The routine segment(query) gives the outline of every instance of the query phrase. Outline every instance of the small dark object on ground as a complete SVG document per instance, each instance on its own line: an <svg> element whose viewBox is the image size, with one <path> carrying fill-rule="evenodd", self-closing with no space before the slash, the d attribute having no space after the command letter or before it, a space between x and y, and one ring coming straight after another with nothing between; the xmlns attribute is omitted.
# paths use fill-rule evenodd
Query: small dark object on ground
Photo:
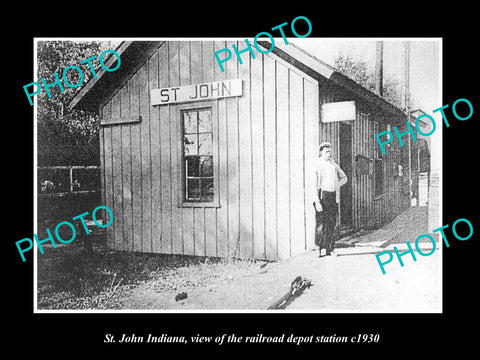
<svg viewBox="0 0 480 360"><path fill-rule="evenodd" d="M294 281L293 281L289 290L283 297L268 308L269 310L276 309L284 309L295 300L295 298L301 295L305 289L309 288L313 285L310 280L300 277L302 276L297 276Z"/></svg>
<svg viewBox="0 0 480 360"><path fill-rule="evenodd" d="M177 302L181 300L183 300L187 298L187 293L185 292L184 292L177 294L175 297L175 301Z"/></svg>

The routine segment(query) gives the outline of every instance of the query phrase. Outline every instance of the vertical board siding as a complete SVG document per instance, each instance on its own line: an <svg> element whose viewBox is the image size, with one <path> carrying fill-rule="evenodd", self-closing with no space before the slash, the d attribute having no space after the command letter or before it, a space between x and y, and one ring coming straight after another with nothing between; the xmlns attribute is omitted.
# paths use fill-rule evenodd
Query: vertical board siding
<svg viewBox="0 0 480 360"><path fill-rule="evenodd" d="M112 135L112 127L102 127L103 137L104 161L103 175L104 181L104 192L105 204L113 213L115 218L117 212L114 212L113 195L112 163L112 147L111 143ZM115 222L113 222L111 226L107 227L107 245L110 247L115 248L114 239L115 239L114 232ZM111 118L111 103L109 101L103 108L102 115L104 120L108 122Z"/></svg>
<svg viewBox="0 0 480 360"><path fill-rule="evenodd" d="M114 233L115 247L122 250L126 250L126 245L124 241L123 226L123 193L122 170L122 126L116 126L111 128L112 156L112 163L113 199L113 213L115 214L114 219ZM121 116L120 107L120 92L117 92L112 99L111 117L113 121Z"/></svg>
<svg viewBox="0 0 480 360"><path fill-rule="evenodd" d="M158 107L159 124L160 160L160 180L155 184L161 188L161 244L160 253L182 253L182 247L180 246L180 250L175 251L172 245L173 241L172 215L172 191L171 168L170 135L169 106ZM158 49L158 76L159 88L165 87L169 87L169 70L168 53L169 43L167 42Z"/></svg>
<svg viewBox="0 0 480 360"><path fill-rule="evenodd" d="M100 126L99 133L100 155L100 174L101 196L101 204L106 204L105 178L105 170L104 172L105 166L105 143L104 128ZM102 121L104 116L104 107L100 107L99 113L100 121ZM106 211L103 211L103 218L106 222Z"/></svg>
<svg viewBox="0 0 480 360"><path fill-rule="evenodd" d="M396 174L396 168L399 162L399 154L397 146L394 144L383 158L384 164L384 171L383 175L384 185L384 196L375 198L374 191L374 176L366 174L361 175L357 175L354 167L353 176L353 225L356 230L365 227L378 227L391 220L403 210L402 202L404 198L401 192L401 183ZM357 119L353 125L353 157L360 155L373 159L375 155L375 148L376 146L374 121L378 121L382 123L388 123L389 119L379 114L374 117L371 111L360 102L357 105Z"/></svg>
<svg viewBox="0 0 480 360"><path fill-rule="evenodd" d="M289 104L288 100L289 94L289 71L287 67L277 61L276 73L277 83L276 113L277 117L276 135L277 145L277 172L276 176L277 188L277 224L278 228L277 249L277 256L280 258L286 258L290 256L290 210L288 206L290 198L289 189L290 191L289 156Z"/></svg>
<svg viewBox="0 0 480 360"><path fill-rule="evenodd" d="M243 80L244 92L244 96L237 98L238 104L238 121L239 129L238 133L239 141L239 182L240 204L239 214L240 222L239 234L240 258L253 258L253 238L254 236L252 222L253 222L252 201L252 122L250 102L251 89L250 72L251 62L255 61L245 54L246 59L239 67L239 77ZM236 47L243 48L242 44L237 42ZM254 121L261 121L259 118Z"/></svg>
<svg viewBox="0 0 480 360"><path fill-rule="evenodd" d="M289 159L290 165L289 170L290 174L289 187L289 195L290 221L291 226L290 233L290 254L297 254L304 250L305 244L305 223L304 219L305 215L304 206L304 176L305 172L304 163L304 123L303 100L304 96L303 89L303 78L290 70L289 83L290 92L289 103L289 142L290 146L289 151Z"/></svg>
<svg viewBox="0 0 480 360"><path fill-rule="evenodd" d="M264 113L264 141L265 197L265 258L269 259L273 259L277 258L278 220L278 210L276 198L277 196L277 143L276 130L277 126L276 89L276 66L277 62L270 57L264 55L264 85Z"/></svg>
<svg viewBox="0 0 480 360"><path fill-rule="evenodd" d="M194 251L193 235L191 230L184 234L184 220L189 221L193 218L193 209L186 209L191 211L186 217L182 210L178 207L182 192L183 187L180 182L181 172L181 155L183 139L181 137L181 119L176 119L177 116L175 106L168 105L169 109L168 120L170 124L170 168L169 175L171 180L172 188L171 194L172 198L172 213L171 211L173 233L172 238L173 253L192 255ZM175 86L180 85L180 76L179 72L180 62L180 56L179 41L169 43L168 63L169 65L169 86Z"/></svg>
<svg viewBox="0 0 480 360"><path fill-rule="evenodd" d="M142 195L141 162L141 149L140 126L139 122L132 124L130 129L131 137L130 141L131 145L132 190L133 218L133 237L132 250L137 251L142 251L142 238L143 234L142 219ZM139 116L140 112L139 91L139 78L138 73L131 77L129 86L131 106L131 114L134 115Z"/></svg>
<svg viewBox="0 0 480 360"><path fill-rule="evenodd" d="M316 219L316 214L313 206L313 202L316 195L315 190L316 187L314 174L312 170L314 163L318 156L319 128L319 100L318 85L304 81L304 93L312 96L304 96L304 107L305 119L304 134L305 140L304 145L305 165L307 168L305 174L305 198L304 202L305 220L305 249L309 249L314 247L314 238Z"/></svg>
<svg viewBox="0 0 480 360"><path fill-rule="evenodd" d="M140 115L142 119L140 123L141 143L141 169L142 191L142 227L143 231L142 240L142 251L147 252L152 252L152 221L151 210L152 199L151 178L151 162L150 153L151 142L150 137L151 131L150 127L149 106L148 75L148 63L138 70L139 82L139 103Z"/></svg>
<svg viewBox="0 0 480 360"><path fill-rule="evenodd" d="M218 131L217 135L218 141L218 163L216 167L217 181L216 188L219 193L219 200L220 206L216 211L215 237L216 247L216 256L225 257L229 257L229 200L228 193L229 189L228 144L227 140L228 132L227 109L227 103L226 99L218 99L217 116ZM207 43L203 43L204 53L204 78L206 77L205 73L210 69L214 68L213 75L213 79L217 81L226 79L226 73L221 71L218 66L214 66L213 60L211 57L211 53L207 53L207 49L211 49L214 52L219 50L225 48L225 42L221 41L214 41L211 47Z"/></svg>
<svg viewBox="0 0 480 360"><path fill-rule="evenodd" d="M227 172L228 176L227 180L228 216L228 257L239 257L240 241L240 219L239 208L240 204L239 179L239 132L238 103L237 98L226 98L226 109L227 137L226 141L227 145ZM235 61L228 61L225 71L226 79L237 78L239 75L238 70L239 64ZM234 42L225 42L225 47L231 48Z"/></svg>
<svg viewBox="0 0 480 360"><path fill-rule="evenodd" d="M264 146L265 139L264 124L264 97L263 88L264 84L263 77L263 54L260 57L251 62L251 109L252 157L252 176L251 180L252 188L252 205L253 209L252 213L253 229L252 227L253 253L253 258L265 259L265 251L265 188L264 159L265 155Z"/></svg>
<svg viewBox="0 0 480 360"><path fill-rule="evenodd" d="M132 212L133 212L131 179L132 175L131 148L130 138L131 140L130 124L126 124L125 126L121 126L121 145L122 161L121 165L122 173L122 190L123 228L124 249L131 249L131 245L133 244L133 225ZM120 110L121 116L130 116L129 88L128 84L120 90Z"/></svg>
<svg viewBox="0 0 480 360"><path fill-rule="evenodd" d="M115 230L114 234L115 238L115 248L126 251L127 247L124 236L124 229L123 225L124 221L124 213L123 190L124 192L122 177L123 154L122 137L122 126L112 127L112 178L113 184L114 218ZM111 115L112 121L115 121L121 117L121 102L120 91L113 96L112 100Z"/></svg>
<svg viewBox="0 0 480 360"><path fill-rule="evenodd" d="M141 116L141 122L104 126L101 130L104 203L114 211L116 221L108 230L109 245L118 250L209 256L272 259L285 258L305 250L313 245L314 214L311 204L311 189L313 183L308 171L308 161L315 159L319 137L335 138L338 130L333 124L319 130L318 83L272 54L257 56L254 60L244 55L243 64L233 61L226 62L226 71L221 73L213 55L214 51L240 43L228 41L202 42L164 42L126 82L101 109L102 119L115 121L115 117ZM150 106L150 89L237 78L243 79L243 96L215 100L212 114L215 156L214 171L219 207L197 207L179 206L182 199L182 125L178 105Z"/></svg>
<svg viewBox="0 0 480 360"><path fill-rule="evenodd" d="M148 106L150 123L150 143L151 157L150 161L151 165L151 235L151 246L152 252L158 253L162 251L162 198L161 191L162 187L161 164L161 149L160 134L159 107L154 107ZM159 55L157 50L148 61L148 95L151 89L155 89L159 87L159 66L158 61Z"/></svg>

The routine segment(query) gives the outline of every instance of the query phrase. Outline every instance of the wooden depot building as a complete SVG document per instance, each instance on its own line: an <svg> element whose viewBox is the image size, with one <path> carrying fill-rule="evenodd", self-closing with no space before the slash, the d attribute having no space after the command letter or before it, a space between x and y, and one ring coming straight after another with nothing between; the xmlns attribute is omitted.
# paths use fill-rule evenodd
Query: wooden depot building
<svg viewBox="0 0 480 360"><path fill-rule="evenodd" d="M219 257L255 258L272 260L289 257L314 247L315 217L312 194L313 182L311 163L318 155L318 145L324 141L332 142L335 159L348 176L348 183L341 188L339 225L342 231L354 231L369 227L378 227L391 220L410 205L408 185L408 149L394 140L383 157L374 135L395 126L405 125L406 116L401 110L292 44L275 46L272 52L265 54L256 53L253 59L246 52L241 65L234 57L224 64L224 73L215 61L214 52L233 45L241 49L245 42L223 41L126 41L116 49L121 58L121 66L114 72L98 71L98 79L92 79L80 90L71 103L74 108L95 111L100 115L100 138L102 202L114 212L114 223L108 229L108 246L118 250ZM116 60L114 56L107 65L112 67ZM268 50L271 44L258 42Z"/></svg>

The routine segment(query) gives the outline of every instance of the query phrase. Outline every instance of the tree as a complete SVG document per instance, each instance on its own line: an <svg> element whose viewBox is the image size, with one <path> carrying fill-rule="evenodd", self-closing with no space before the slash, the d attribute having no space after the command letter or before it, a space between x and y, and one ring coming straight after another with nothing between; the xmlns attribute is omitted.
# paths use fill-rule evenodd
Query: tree
<svg viewBox="0 0 480 360"><path fill-rule="evenodd" d="M369 70L366 61L355 59L352 56L340 54L335 60L335 66L337 70L371 91L375 91L375 77L374 72ZM399 83L396 79L384 77L383 90L383 98L398 107L402 107L402 99L401 90L399 90Z"/></svg>
<svg viewBox="0 0 480 360"><path fill-rule="evenodd" d="M82 69L84 78L80 86L75 88L63 85L63 93L57 85L49 88L52 97L49 97L44 89L37 95L37 124L38 166L69 165L98 165L99 159L99 140L98 135L99 125L98 116L94 113L78 110L72 110L67 106L82 86L93 76L88 64L80 64L80 62L93 56L97 56L97 60L92 62L96 72L100 67L98 57L105 49L115 49L114 44L110 42L80 41L37 41L38 79L44 78L47 85L55 82L55 72L63 84L62 76L64 68L74 65ZM69 84L77 84L81 79L78 71L70 70L65 74Z"/></svg>

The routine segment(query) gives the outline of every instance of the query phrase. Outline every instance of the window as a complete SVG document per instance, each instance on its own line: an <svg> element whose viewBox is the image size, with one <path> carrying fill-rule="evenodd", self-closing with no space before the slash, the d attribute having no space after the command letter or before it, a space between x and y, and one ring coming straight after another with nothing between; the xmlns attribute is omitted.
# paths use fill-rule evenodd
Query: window
<svg viewBox="0 0 480 360"><path fill-rule="evenodd" d="M184 202L200 203L211 203L214 201L215 189L213 158L213 138L212 115L212 108L198 108L182 110L181 114L183 125L183 159L184 169L183 173L184 179Z"/></svg>

